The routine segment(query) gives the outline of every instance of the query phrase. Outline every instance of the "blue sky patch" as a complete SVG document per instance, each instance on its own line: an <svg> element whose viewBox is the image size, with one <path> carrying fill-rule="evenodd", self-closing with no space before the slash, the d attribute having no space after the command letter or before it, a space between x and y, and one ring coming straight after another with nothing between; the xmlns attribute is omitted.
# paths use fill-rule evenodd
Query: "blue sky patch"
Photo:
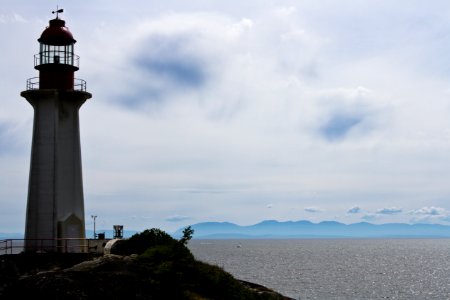
<svg viewBox="0 0 450 300"><path fill-rule="evenodd" d="M341 139L345 138L349 131L360 123L362 122L363 118L359 116L355 115L336 114L331 117L320 129L321 134L328 140L331 141L341 140Z"/></svg>
<svg viewBox="0 0 450 300"><path fill-rule="evenodd" d="M190 47L192 43L188 36L153 36L144 44L144 48L136 59L136 63L139 68L163 79L168 80L170 85L180 85L184 87L197 87L202 86L206 79L206 74L202 60Z"/></svg>
<svg viewBox="0 0 450 300"><path fill-rule="evenodd" d="M141 62L143 67L147 69L147 71L151 72L159 76L162 76L169 79L176 84L180 84L184 86L190 86L194 87L201 86L205 80L205 76L199 65L191 62L173 59L158 59L150 58Z"/></svg>

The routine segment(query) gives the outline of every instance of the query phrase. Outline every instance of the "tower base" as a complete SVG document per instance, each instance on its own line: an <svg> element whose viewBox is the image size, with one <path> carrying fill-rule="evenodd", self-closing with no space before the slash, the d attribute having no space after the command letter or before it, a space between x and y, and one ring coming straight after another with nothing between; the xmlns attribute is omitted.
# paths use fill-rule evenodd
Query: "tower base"
<svg viewBox="0 0 450 300"><path fill-rule="evenodd" d="M79 247L77 251L75 245L79 245L85 237L84 204L83 192L79 120L79 109L86 100L91 98L91 94L83 91L64 91L52 89L44 90L31 90L20 93L34 107L34 119L27 209L25 235L25 251L61 251L61 247L65 247L64 252L81 252ZM61 239L74 239L69 246L61 243Z"/></svg>

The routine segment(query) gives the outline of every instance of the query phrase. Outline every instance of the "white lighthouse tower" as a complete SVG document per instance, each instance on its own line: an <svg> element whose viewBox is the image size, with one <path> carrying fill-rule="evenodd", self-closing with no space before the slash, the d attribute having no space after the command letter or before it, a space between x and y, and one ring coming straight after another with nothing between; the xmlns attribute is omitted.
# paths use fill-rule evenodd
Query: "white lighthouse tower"
<svg viewBox="0 0 450 300"><path fill-rule="evenodd" d="M83 245L85 236L85 225L79 123L79 109L87 99L91 98L91 94L86 91L86 84L84 80L74 79L74 72L79 69L79 58L74 52L74 45L76 41L62 19L57 16L63 10L57 10L55 19L49 20L49 25L42 33L38 40L40 45L39 53L34 56L34 68L39 71L39 77L28 79L27 84L27 90L20 93L32 106L34 110L34 118L29 183L26 218L25 241L25 251L56 251L77 252L84 251L76 245Z"/></svg>

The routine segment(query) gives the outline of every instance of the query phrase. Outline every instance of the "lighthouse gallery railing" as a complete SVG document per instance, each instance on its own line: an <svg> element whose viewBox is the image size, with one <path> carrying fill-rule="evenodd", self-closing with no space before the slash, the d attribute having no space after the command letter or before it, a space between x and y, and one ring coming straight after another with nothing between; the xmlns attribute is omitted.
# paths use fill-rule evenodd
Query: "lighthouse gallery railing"
<svg viewBox="0 0 450 300"><path fill-rule="evenodd" d="M84 253L96 251L96 247L93 247L96 245L95 240L88 239L84 238L59 238L55 239L10 239L0 240L0 255L11 254L17 254L27 250L25 241L33 243L32 248L34 252L48 252L71 253L71 252Z"/></svg>
<svg viewBox="0 0 450 300"><path fill-rule="evenodd" d="M26 83L26 89L29 90L38 90L39 88L39 77L31 77L33 78L29 78ZM86 90L86 81L82 79L75 78L74 81L74 88L73 90L77 91L81 91L85 92Z"/></svg>

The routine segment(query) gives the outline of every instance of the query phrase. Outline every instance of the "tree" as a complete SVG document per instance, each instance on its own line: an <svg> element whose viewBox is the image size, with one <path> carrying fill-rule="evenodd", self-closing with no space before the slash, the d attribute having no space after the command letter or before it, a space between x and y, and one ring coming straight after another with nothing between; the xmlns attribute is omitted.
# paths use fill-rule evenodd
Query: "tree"
<svg viewBox="0 0 450 300"><path fill-rule="evenodd" d="M193 235L194 231L191 227L192 226L187 226L189 227L184 228L183 232L183 236L179 241L184 245L186 245L189 240L191 240Z"/></svg>

